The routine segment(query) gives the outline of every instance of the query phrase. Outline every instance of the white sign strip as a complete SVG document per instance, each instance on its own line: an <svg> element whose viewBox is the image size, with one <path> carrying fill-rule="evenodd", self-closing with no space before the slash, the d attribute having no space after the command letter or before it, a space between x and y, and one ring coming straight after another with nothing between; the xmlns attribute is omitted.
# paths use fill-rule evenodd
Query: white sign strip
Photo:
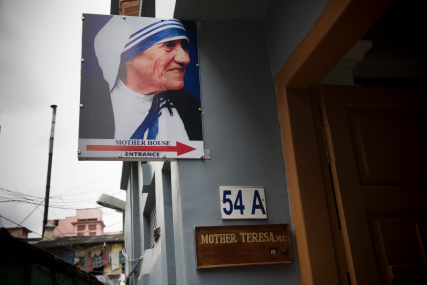
<svg viewBox="0 0 427 285"><path fill-rule="evenodd" d="M174 159L181 158L186 159L199 158L204 154L203 141L187 141L183 143L171 141L145 140L125 140L103 139L79 139L78 160L119 160L123 161L148 160L155 160Z"/></svg>
<svg viewBox="0 0 427 285"><path fill-rule="evenodd" d="M267 212L265 196L265 192L263 187L233 186L220 186L220 210L222 219L267 219Z"/></svg>

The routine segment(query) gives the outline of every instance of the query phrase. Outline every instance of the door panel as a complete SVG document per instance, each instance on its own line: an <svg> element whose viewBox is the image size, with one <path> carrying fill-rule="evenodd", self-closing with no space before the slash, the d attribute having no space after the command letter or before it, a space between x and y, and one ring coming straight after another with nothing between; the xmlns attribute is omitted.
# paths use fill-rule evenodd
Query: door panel
<svg viewBox="0 0 427 285"><path fill-rule="evenodd" d="M382 280L387 280L382 284L420 284L419 279L422 279L427 269L423 253L422 242L420 238L418 227L421 220L427 221L427 211L368 211L367 215L371 231L372 241L374 245L376 258L380 275Z"/></svg>
<svg viewBox="0 0 427 285"><path fill-rule="evenodd" d="M425 253L425 226L427 222L427 95L422 91L403 89L344 86L322 86L318 88L322 114L331 161L331 169L349 271L352 284L415 284L425 277L426 262Z"/></svg>
<svg viewBox="0 0 427 285"><path fill-rule="evenodd" d="M427 123L427 113L425 109L413 108L404 109L396 107L386 108L388 107L378 108L357 107L348 109L351 136L354 143L355 154L361 182L363 186L382 185L402 185L427 183L427 164L422 161L425 157L421 156L419 151L423 149L427 144L427 136L425 135Z"/></svg>

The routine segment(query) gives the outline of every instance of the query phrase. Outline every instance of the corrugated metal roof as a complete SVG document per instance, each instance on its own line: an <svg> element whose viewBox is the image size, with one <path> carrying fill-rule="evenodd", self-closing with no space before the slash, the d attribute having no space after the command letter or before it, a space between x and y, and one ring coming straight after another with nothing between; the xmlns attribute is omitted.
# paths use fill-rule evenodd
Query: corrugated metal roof
<svg viewBox="0 0 427 285"><path fill-rule="evenodd" d="M2 252L0 250L0 260L4 260L25 259L25 262L44 265L54 271L59 272L68 276L74 276L87 281L87 284L99 285L103 284L94 276L82 270L75 266L56 257L47 251L36 247L19 239L12 237L5 229L0 229L0 242L3 246Z"/></svg>
<svg viewBox="0 0 427 285"><path fill-rule="evenodd" d="M117 243L124 242L124 234L116 234L118 235L113 235L91 236L84 236L62 237L58 237L53 240L48 240L36 242L32 244L40 248L52 248L64 246L80 245L89 244L103 244L104 242L109 243Z"/></svg>

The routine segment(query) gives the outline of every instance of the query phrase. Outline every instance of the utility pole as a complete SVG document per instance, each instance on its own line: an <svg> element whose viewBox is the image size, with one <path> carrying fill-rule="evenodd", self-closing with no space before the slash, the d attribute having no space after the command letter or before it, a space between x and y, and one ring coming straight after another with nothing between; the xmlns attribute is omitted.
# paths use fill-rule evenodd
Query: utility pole
<svg viewBox="0 0 427 285"><path fill-rule="evenodd" d="M52 116L51 131L50 135L49 152L48 166L47 177L46 188L44 213L43 226L42 236L44 237L45 231L45 227L47 223L49 202L50 190L51 170L52 164L53 149L54 135L55 125L56 115L56 111L57 105L51 105L52 111Z"/></svg>

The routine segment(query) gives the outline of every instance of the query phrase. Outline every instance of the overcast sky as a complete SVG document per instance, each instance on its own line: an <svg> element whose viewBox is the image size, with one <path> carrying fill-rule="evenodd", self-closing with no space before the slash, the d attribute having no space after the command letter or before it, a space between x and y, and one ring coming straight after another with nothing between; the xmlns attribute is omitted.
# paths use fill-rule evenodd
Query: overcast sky
<svg viewBox="0 0 427 285"><path fill-rule="evenodd" d="M12 198L6 195L6 191L21 192L29 203L37 201L45 196L49 141L52 113L51 104L58 105L56 122L51 187L51 207L49 211L49 219L59 219L76 215L75 208L88 208L99 207L95 202L103 192L125 200L125 192L119 189L122 162L78 162L77 156L80 74L82 13L110 14L110 0L75 0L71 1L55 0L22 1L0 0L0 153L0 215L19 224L37 207L33 204L6 202ZM42 232L43 204L21 224L36 234ZM121 231L121 215L104 208L105 231ZM17 226L1 217L2 226L11 227ZM30 237L39 237L34 234Z"/></svg>

